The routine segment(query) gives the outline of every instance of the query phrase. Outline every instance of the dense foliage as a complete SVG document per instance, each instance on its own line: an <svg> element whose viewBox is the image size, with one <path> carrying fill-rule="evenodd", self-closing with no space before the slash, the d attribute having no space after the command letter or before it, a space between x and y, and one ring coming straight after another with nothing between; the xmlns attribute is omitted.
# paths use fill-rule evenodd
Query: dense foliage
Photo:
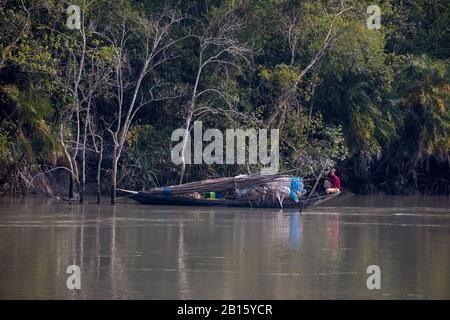
<svg viewBox="0 0 450 320"><path fill-rule="evenodd" d="M326 166L336 165L346 188L358 193L380 190L390 193L403 193L415 189L427 193L450 193L449 28L450 2L443 0L388 0L379 2L350 0L267 0L161 1L157 0L71 1L81 8L81 28L70 29L66 24L73 11L66 12L69 4L55 0L0 0L0 185L4 192L38 189L48 192L84 193L85 187L96 182L104 190L109 190L110 184L139 189L176 183L183 181L253 172L260 168L255 165L187 165L185 170L173 164L170 157L171 133L178 128L192 128L193 121L202 120L204 128L280 128L280 167L281 171L296 168L301 176L315 176ZM367 6L377 4L381 9L381 29L370 29L367 24ZM58 185L69 186L59 190Z"/></svg>

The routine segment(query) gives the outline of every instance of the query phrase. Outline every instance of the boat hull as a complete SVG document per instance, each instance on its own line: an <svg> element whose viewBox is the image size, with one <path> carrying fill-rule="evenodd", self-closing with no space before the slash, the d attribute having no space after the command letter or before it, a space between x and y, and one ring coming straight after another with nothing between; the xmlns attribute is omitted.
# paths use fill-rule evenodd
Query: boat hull
<svg viewBox="0 0 450 320"><path fill-rule="evenodd" d="M128 197L143 204L158 205L194 206L207 207L232 207L255 208L281 208L280 204L277 202L261 202L240 200L222 199L209 200L207 199L196 199L179 196L173 196L161 194L152 194L145 192L140 192L118 189L118 195L121 196ZM311 196L308 201L305 197L297 203L290 200L284 200L282 208L297 208L300 209L314 206L325 202L340 195L340 193L335 193L335 194Z"/></svg>

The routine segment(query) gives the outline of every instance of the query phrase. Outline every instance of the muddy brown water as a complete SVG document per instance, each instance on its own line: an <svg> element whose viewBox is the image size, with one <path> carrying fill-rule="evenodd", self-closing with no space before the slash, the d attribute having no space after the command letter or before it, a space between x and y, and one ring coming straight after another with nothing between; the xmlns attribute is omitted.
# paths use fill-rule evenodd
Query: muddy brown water
<svg viewBox="0 0 450 320"><path fill-rule="evenodd" d="M22 198L0 197L0 299L295 299L450 299L450 199L446 197L423 197L355 196L341 197L325 204L299 213L293 210L145 206L125 200L116 206L88 204L82 206L52 199L30 196ZM368 290L366 268L371 265L379 265L381 273L380 289ZM69 290L66 285L69 276L66 272L68 265L79 265L81 290Z"/></svg>

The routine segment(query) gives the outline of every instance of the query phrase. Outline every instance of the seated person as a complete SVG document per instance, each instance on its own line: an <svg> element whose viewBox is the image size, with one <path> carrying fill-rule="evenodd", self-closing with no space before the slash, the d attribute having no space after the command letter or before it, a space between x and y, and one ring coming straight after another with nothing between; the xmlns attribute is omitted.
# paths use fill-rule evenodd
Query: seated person
<svg viewBox="0 0 450 320"><path fill-rule="evenodd" d="M329 176L325 179L324 186L326 194L336 193L340 191L340 181L339 177L335 174L335 169L331 169Z"/></svg>

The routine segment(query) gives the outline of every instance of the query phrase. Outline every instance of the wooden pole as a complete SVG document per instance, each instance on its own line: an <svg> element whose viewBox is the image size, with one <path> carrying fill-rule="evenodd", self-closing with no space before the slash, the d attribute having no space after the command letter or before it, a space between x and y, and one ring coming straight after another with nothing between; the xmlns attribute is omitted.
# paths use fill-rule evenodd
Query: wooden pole
<svg viewBox="0 0 450 320"><path fill-rule="evenodd" d="M313 187L311 190L311 191L306 200L302 204L302 208L301 208L303 211L303 208L308 202L310 198L314 192L319 182L319 181L323 174L326 168L326 162L322 170L317 178Z"/></svg>

